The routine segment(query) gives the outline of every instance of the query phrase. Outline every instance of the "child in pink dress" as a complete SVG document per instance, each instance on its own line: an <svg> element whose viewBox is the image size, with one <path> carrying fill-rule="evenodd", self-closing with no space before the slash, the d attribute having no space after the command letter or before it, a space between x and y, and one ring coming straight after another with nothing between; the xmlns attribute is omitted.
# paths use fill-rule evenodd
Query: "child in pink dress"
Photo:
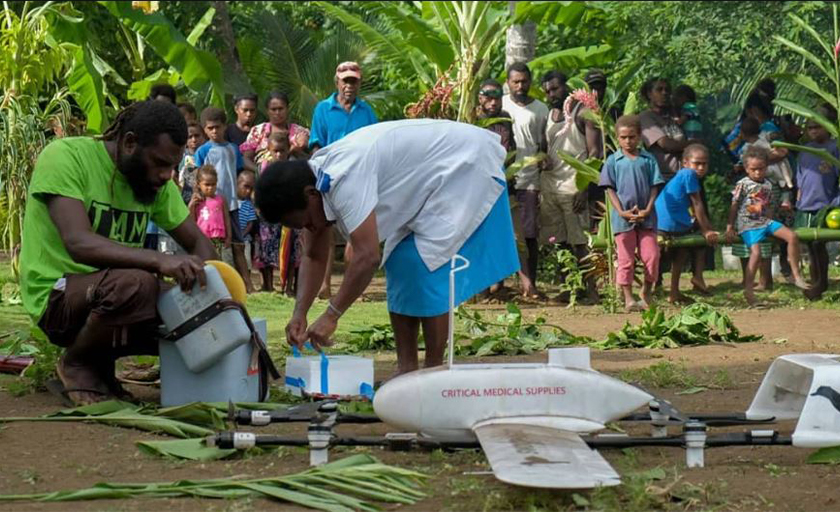
<svg viewBox="0 0 840 512"><path fill-rule="evenodd" d="M231 251L232 233L230 225L230 216L228 210L226 200L222 195L216 193L217 181L217 174L215 168L211 165L203 165L196 172L196 188L189 204L190 212L202 232L213 244L217 252L226 263L233 264L233 260Z"/></svg>

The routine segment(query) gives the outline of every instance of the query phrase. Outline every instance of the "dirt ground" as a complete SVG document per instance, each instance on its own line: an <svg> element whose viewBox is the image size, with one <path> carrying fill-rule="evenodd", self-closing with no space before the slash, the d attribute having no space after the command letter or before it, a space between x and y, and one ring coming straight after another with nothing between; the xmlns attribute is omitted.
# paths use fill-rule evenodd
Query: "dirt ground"
<svg viewBox="0 0 840 512"><path fill-rule="evenodd" d="M131 430L95 425L59 423L14 423L0 426L0 493L32 493L84 487L100 482L168 481L243 475L280 475L305 469L309 457L304 449L283 449L276 453L238 460L204 463L167 461L139 453L134 442L156 436ZM670 486L691 490L694 499L664 504L677 510L718 508L724 510L840 510L840 474L835 467L804 463L811 450L788 447L744 447L707 450L705 469L685 469L684 451L676 448L640 448L627 452L606 449L602 452L622 473L662 467L669 476L646 489L648 493L664 492ZM765 341L740 345L720 345L672 350L621 350L592 353L592 362L595 369L611 374L668 360L683 366L700 380L723 371L727 376L725 389L712 389L692 395L677 395L679 388L653 389L684 411L745 411L771 361L780 354L810 352L840 352L840 346L835 339L838 311L821 309L735 310L731 315L741 332L762 334ZM432 475L429 498L412 507L400 507L410 510L460 510L550 508L570 502L570 493L536 493L503 485L488 475L474 474L490 470L482 454L472 451L449 454L416 452L398 453L375 449L370 451L384 462L420 470ZM49 504L19 503L0 504L0 510L209 510L291 510L290 505L260 500L221 501L190 499L105 501ZM575 311L544 305L522 305L526 317L540 315L574 333L599 338L629 321L638 322L638 315L604 314L599 307L580 307ZM45 392L16 397L0 391L0 416L31 416L54 412L62 407L58 400ZM339 433L374 435L388 431L384 425L339 428ZM394 368L392 355L377 356L377 379L389 375ZM305 433L305 425L265 428L265 433ZM130 387L140 398L156 400L157 389ZM515 359L541 361L545 353ZM336 458L352 450L339 448L331 453ZM620 509L638 508L638 504L624 502ZM778 428L789 431L792 426L786 423ZM502 306L482 307L501 310Z"/></svg>

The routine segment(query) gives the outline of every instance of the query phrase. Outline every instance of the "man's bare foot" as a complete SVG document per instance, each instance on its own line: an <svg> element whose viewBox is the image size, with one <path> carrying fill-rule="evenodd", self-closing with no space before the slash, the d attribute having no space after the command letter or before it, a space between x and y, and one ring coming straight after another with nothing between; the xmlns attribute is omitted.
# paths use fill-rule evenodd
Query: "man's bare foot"
<svg viewBox="0 0 840 512"><path fill-rule="evenodd" d="M331 289L328 287L322 287L318 294L318 298L323 300L327 300L331 298Z"/></svg>
<svg viewBox="0 0 840 512"><path fill-rule="evenodd" d="M63 394L76 405L87 405L114 398L105 382L100 377L95 367L89 366L67 364L63 354L56 365L56 372L64 387Z"/></svg>
<svg viewBox="0 0 840 512"><path fill-rule="evenodd" d="M794 282L795 286L803 290L809 290L812 288L811 287L805 279L800 276L797 278L795 278Z"/></svg>
<svg viewBox="0 0 840 512"><path fill-rule="evenodd" d="M758 304L758 301L757 301L753 290L745 290L744 292L744 296L747 303L750 307L752 307Z"/></svg>
<svg viewBox="0 0 840 512"><path fill-rule="evenodd" d="M691 304L695 301L689 297L679 293L676 294L669 294L668 298L668 302L675 305L682 305Z"/></svg>
<svg viewBox="0 0 840 512"><path fill-rule="evenodd" d="M706 283L701 279L695 277L691 279L691 282L693 291L701 295L706 296L710 296L711 294Z"/></svg>

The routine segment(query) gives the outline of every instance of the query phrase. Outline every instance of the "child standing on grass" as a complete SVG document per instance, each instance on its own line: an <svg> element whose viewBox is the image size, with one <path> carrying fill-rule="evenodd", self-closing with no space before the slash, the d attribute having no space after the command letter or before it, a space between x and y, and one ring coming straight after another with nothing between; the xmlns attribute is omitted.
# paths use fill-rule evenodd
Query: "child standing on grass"
<svg viewBox="0 0 840 512"><path fill-rule="evenodd" d="M616 123L616 134L620 149L609 156L601 172L599 185L605 187L613 208L610 219L617 247L617 283L623 291L626 311L638 311L647 308L652 302L651 290L658 276L659 254L656 233L656 214L654 206L659 188L664 183L655 156L639 148L641 125L638 116L621 116ZM645 278L640 302L635 301L632 290L636 251L644 263Z"/></svg>
<svg viewBox="0 0 840 512"><path fill-rule="evenodd" d="M837 187L840 174L838 168L817 156L803 151L798 155L796 179L799 188L796 206L797 210L795 224L797 228L810 228L819 227L820 211L837 205L840 200L840 192ZM828 288L828 275L829 257L825 242L808 242L808 248L810 257L811 281L812 289L806 296L811 300L818 300ZM823 126L813 121L807 121L806 131L810 140L806 146L827 151L836 158L840 158L837 143ZM831 120L836 119L834 112L827 109L816 109L820 114Z"/></svg>
<svg viewBox="0 0 840 512"><path fill-rule="evenodd" d="M189 204L190 213L201 231L213 244L220 257L225 253L230 253L232 238L232 232L230 222L230 217L227 206L227 199L221 194L217 194L217 173L214 167L210 165L203 165L196 172L196 178L197 186Z"/></svg>
<svg viewBox="0 0 840 512"><path fill-rule="evenodd" d="M657 226L659 233L669 237L676 237L688 234L699 229L709 244L716 244L719 234L712 230L701 196L701 180L707 173L709 157L708 150L703 144L691 144L684 149L682 161L683 168L667 184L656 200ZM687 248L676 248L671 264L671 284L668 300L671 304L690 301L679 292L679 280L682 269L691 251ZM705 263L705 251L693 251L695 276L702 276ZM695 220L690 217L689 208L693 208Z"/></svg>
<svg viewBox="0 0 840 512"><path fill-rule="evenodd" d="M212 165L217 173L217 186L219 195L226 199L229 215L234 221L231 228L228 232L233 242L241 243L237 220L239 203L236 194L236 186L238 171L244 167L244 161L238 146L225 140L224 135L226 124L226 114L222 109L215 107L208 107L201 112L201 121L202 127L208 139L206 143L199 147L195 156L195 165L199 167L208 164ZM243 260L232 256L232 251L226 251L227 257L224 261L234 266L241 275L248 271Z"/></svg>
<svg viewBox="0 0 840 512"><path fill-rule="evenodd" d="M774 220L771 202L772 184L765 178L770 155L764 148L753 146L745 150L742 159L747 175L736 184L729 213L726 235L727 242L732 243L737 232L750 252L744 283L744 294L749 306L757 306L753 289L755 273L758 269L761 258L759 243L771 236L787 242L787 254L796 286L804 290L808 290L808 285L801 276L799 270L799 239L793 231Z"/></svg>
<svg viewBox="0 0 840 512"><path fill-rule="evenodd" d="M261 222L259 222L259 239L257 245L257 253L254 261L255 267L260 270L262 277L262 291L273 291L273 282L274 268L280 268L282 226ZM290 153L289 130L276 130L269 135L266 151L257 154L261 174L271 162L288 160Z"/></svg>
<svg viewBox="0 0 840 512"><path fill-rule="evenodd" d="M234 253L240 252L246 263L247 272L242 276L246 286L246 293L253 293L254 289L251 279L251 273L252 257L251 252L252 234L255 230L257 222L257 217L251 200L255 184L255 175L253 171L249 170L243 170L239 175L237 183L237 196L239 200L239 212L238 219L240 232L242 235L243 243L233 243L233 249Z"/></svg>

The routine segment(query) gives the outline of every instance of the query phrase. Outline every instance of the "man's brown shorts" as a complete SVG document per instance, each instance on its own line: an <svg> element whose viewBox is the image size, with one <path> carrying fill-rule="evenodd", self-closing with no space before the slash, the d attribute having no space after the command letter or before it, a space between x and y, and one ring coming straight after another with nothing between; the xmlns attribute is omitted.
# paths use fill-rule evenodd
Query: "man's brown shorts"
<svg viewBox="0 0 840 512"><path fill-rule="evenodd" d="M156 276L146 271L135 269L108 269L88 274L67 274L64 290L52 289L47 307L38 325L53 344L64 347L70 346L88 319L100 322L102 326L115 328L114 343L125 345L132 338L149 345L148 349L136 353L152 353L156 350L153 335L160 323L156 307L161 284Z"/></svg>

